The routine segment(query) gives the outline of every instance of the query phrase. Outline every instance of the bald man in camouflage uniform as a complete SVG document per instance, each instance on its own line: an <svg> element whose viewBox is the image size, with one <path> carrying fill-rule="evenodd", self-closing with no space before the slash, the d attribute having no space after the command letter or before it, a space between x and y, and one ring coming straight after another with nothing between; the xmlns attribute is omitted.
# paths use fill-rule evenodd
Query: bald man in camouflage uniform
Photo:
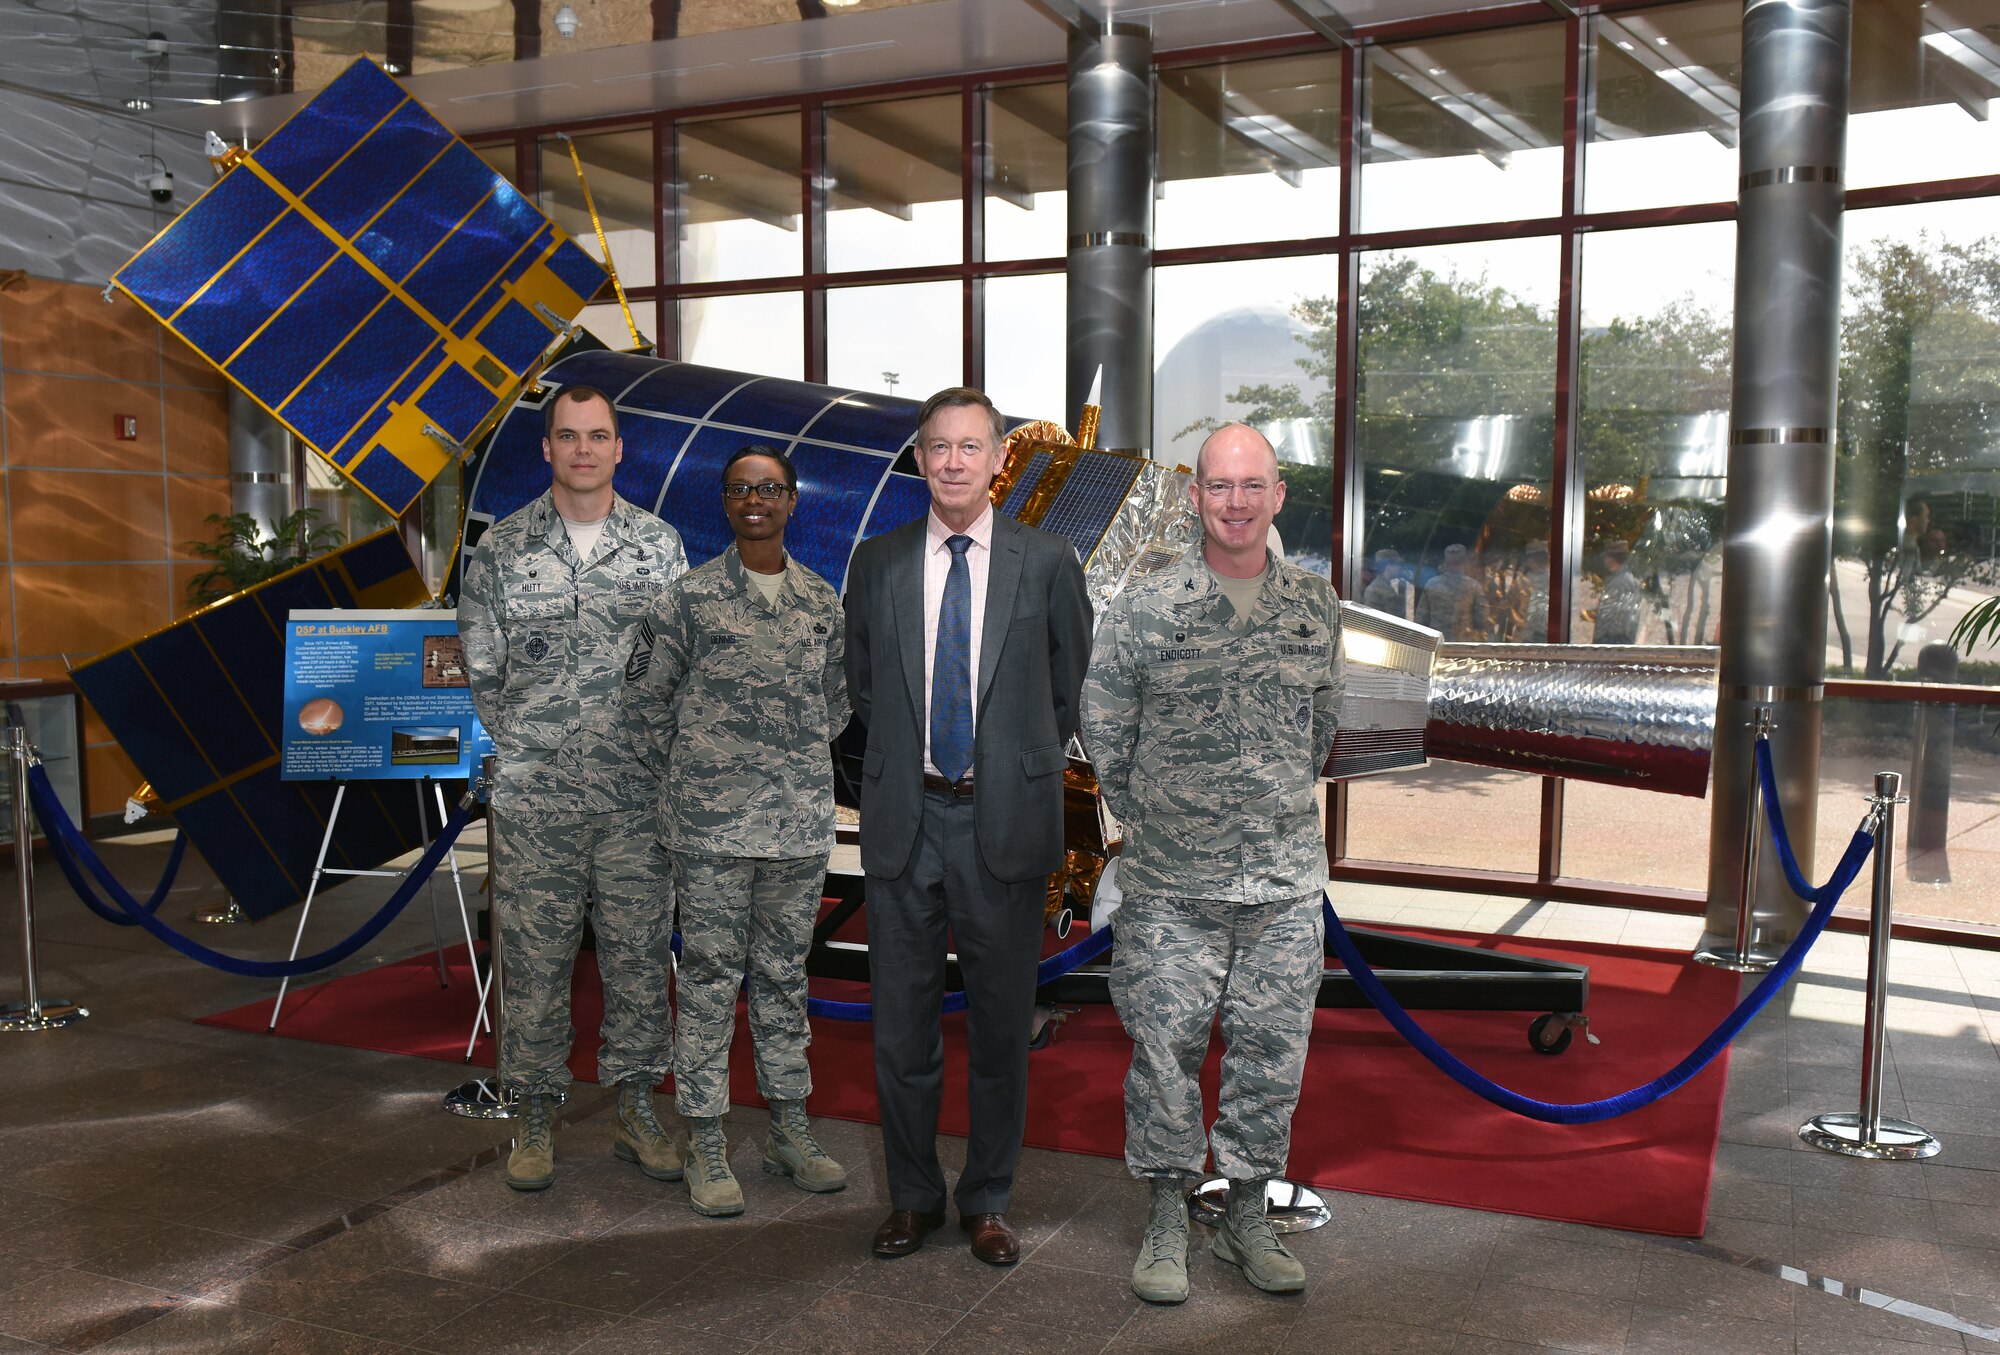
<svg viewBox="0 0 2000 1355"><path fill-rule="evenodd" d="M1341 684L1337 600L1329 583L1268 553L1265 534L1284 497L1275 457L1260 433L1229 424L1204 443L1193 490L1204 538L1174 566L1133 582L1113 604L1097 633L1082 703L1082 732L1106 800L1124 828L1111 996L1135 1048L1126 1086L1127 1168L1152 1186L1149 1226L1132 1274L1134 1291L1151 1302L1179 1302L1187 1297L1185 1181L1201 1173L1208 1151L1229 1183L1229 1203L1211 1249L1266 1292L1296 1292L1304 1274L1265 1217L1265 1183L1283 1172L1323 963L1322 890L1328 875L1314 787L1333 741ZM1205 1138L1199 1072L1218 1009L1225 1043L1218 1117Z"/></svg>
<svg viewBox="0 0 2000 1355"><path fill-rule="evenodd" d="M759 1091L771 1108L763 1166L811 1192L843 1189L846 1172L816 1143L804 1108L811 1086L805 964L835 834L831 744L849 720L841 600L824 579L783 551L783 526L797 500L796 474L788 458L773 448L752 445L724 465L723 510L738 538L725 552L671 584L635 647L626 677L655 734L665 772L659 822L662 842L673 857L682 941L674 1051L677 1107L687 1124L686 1177L692 1208L708 1217L741 1214L744 1196L729 1167L721 1118L730 1107L728 1065L738 991L747 970L750 1026Z"/></svg>
<svg viewBox="0 0 2000 1355"><path fill-rule="evenodd" d="M687 569L681 540L671 525L615 495L610 476L622 453L614 409L600 392L571 385L546 403L544 448L554 476L550 491L488 530L465 567L458 616L475 708L494 741L499 769L490 804L505 846L495 878L495 905L506 956L501 1074L525 1101L506 1180L515 1190L542 1190L554 1180L553 1111L570 1084L570 985L589 893L605 1005L598 1080L620 1088L613 1151L657 1180L680 1178L679 1152L656 1119L651 1095L669 1065L670 1017L667 983L672 906L666 859L653 840L659 780L647 754L644 724L625 709L623 671L639 628L663 587Z"/></svg>

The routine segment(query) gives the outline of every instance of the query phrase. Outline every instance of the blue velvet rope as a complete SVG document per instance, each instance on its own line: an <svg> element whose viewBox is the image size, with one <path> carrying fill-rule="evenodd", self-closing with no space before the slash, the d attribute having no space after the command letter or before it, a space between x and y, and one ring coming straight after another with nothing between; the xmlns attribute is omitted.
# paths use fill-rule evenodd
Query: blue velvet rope
<svg viewBox="0 0 2000 1355"><path fill-rule="evenodd" d="M1838 900L1858 874L1875 844L1872 821L1858 829L1828 883L1816 889L1809 887L1796 891L1814 905L1805 923L1776 965L1706 1039L1670 1070L1647 1083L1614 1096L1582 1103L1549 1103L1530 1098L1494 1083L1449 1053L1404 1010L1370 968L1330 905L1323 901L1329 939L1364 994L1408 1043L1460 1086L1499 1107L1531 1119L1552 1124L1598 1123L1629 1113L1672 1093L1704 1069L1792 977L1829 919ZM1772 808L1771 825L1789 876L1802 885L1771 787L1768 747L1760 740L1757 747L1758 764Z"/></svg>
<svg viewBox="0 0 2000 1355"><path fill-rule="evenodd" d="M93 914L113 925L128 927L138 924L100 899L79 870L73 857L61 847L58 835L51 825L43 804L43 798L60 803L42 765L35 764L30 767L31 802L57 864L76 896ZM168 895L184 859L187 842L185 833L177 833L161 878L142 908L149 913L157 913Z"/></svg>
<svg viewBox="0 0 2000 1355"><path fill-rule="evenodd" d="M1036 983L1038 987L1054 980L1099 957L1109 949L1112 942L1112 928L1106 925L1093 931L1077 944L1039 962ZM838 1001L808 997L807 1014L835 1020L864 1021L872 1019L873 1011L872 1003ZM965 1011L967 1004L966 995L962 990L944 994L941 1010L944 1014Z"/></svg>
<svg viewBox="0 0 2000 1355"><path fill-rule="evenodd" d="M252 961L233 956L209 948L174 930L141 907L109 872L55 798L44 774L38 785L31 768L30 785L46 826L54 829L49 840L59 859L65 851L84 864L126 916L158 939L191 959L230 973L253 978L290 978L326 969L352 956L376 937L406 907L450 849L470 817L471 804L464 800L455 808L432 843L388 901L349 938L316 954L289 961Z"/></svg>

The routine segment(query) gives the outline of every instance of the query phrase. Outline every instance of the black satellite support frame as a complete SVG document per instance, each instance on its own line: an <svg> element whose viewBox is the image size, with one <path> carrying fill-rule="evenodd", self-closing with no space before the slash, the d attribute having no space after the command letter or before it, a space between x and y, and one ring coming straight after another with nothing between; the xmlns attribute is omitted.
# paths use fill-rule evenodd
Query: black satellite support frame
<svg viewBox="0 0 2000 1355"><path fill-rule="evenodd" d="M1530 1025L1530 1044L1541 1053L1560 1054L1588 1001L1589 967L1369 928L1348 927L1349 934L1386 989L1406 1008L1422 1010L1546 1012ZM836 904L815 926L806 966L808 976L866 982L870 977L867 946L832 938L864 905L865 882L862 876L829 873L822 893ZM1059 977L1038 989L1038 1000L1048 1004L1109 1002L1108 966L1096 962ZM1351 975L1338 966L1323 973L1316 1006L1333 1009L1366 1008L1370 1004ZM948 991L964 987L956 961L948 959L945 983Z"/></svg>

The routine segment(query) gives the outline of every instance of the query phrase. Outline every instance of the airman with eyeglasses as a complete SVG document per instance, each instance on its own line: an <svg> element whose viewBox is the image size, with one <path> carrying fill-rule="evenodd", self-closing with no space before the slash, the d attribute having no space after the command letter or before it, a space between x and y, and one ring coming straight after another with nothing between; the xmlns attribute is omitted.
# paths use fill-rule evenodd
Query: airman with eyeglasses
<svg viewBox="0 0 2000 1355"><path fill-rule="evenodd" d="M784 549L785 527L799 500L796 471L782 450L752 444L728 460L721 477L721 509L736 539L723 553L665 589L627 664L627 682L651 726L663 769L659 839L672 858L682 940L674 1047L677 1106L687 1125L686 1181L693 1210L709 1217L742 1213L743 1192L730 1170L721 1118L729 1108L728 1062L738 990L748 972L749 1014L758 1090L771 1106L764 1166L809 1192L839 1191L846 1173L815 1141L804 1107L810 1088L805 961L835 833L830 743L848 722L843 612L833 588Z"/></svg>

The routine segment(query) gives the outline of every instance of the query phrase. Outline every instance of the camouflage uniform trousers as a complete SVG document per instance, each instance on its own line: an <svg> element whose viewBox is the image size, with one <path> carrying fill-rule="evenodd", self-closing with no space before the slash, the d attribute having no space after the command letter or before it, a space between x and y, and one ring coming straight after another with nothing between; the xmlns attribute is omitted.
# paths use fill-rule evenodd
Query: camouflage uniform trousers
<svg viewBox="0 0 2000 1355"><path fill-rule="evenodd" d="M1114 917L1116 940L1110 986L1113 1003L1135 1047L1125 1090L1128 1170L1138 1177L1201 1173L1211 1145L1216 1172L1235 1181L1283 1174L1288 1159L1291 1118L1298 1098L1323 962L1321 894L1293 901L1261 904L1129 894ZM1224 1041L1218 1116L1205 1143L1200 1073L1218 1008Z"/></svg>
<svg viewBox="0 0 2000 1355"><path fill-rule="evenodd" d="M723 858L676 852L673 861L683 946L678 973L674 1064L677 1109L685 1117L718 1116L729 1110L728 1056L735 1029L736 998L747 969L749 1017L759 1093L768 1101L804 1101L813 1086L806 1051L810 1042L805 965L824 884L828 855L779 859Z"/></svg>
<svg viewBox="0 0 2000 1355"><path fill-rule="evenodd" d="M670 1064L671 1034L668 976L673 905L666 858L653 840L657 812L650 806L526 824L503 817L496 891L505 955L502 1073L510 1084L527 1092L566 1092L572 1078L566 1062L572 1045L571 978L584 924L586 891L595 902L590 911L605 1004L597 1078L607 1086L635 1077L658 1083Z"/></svg>

